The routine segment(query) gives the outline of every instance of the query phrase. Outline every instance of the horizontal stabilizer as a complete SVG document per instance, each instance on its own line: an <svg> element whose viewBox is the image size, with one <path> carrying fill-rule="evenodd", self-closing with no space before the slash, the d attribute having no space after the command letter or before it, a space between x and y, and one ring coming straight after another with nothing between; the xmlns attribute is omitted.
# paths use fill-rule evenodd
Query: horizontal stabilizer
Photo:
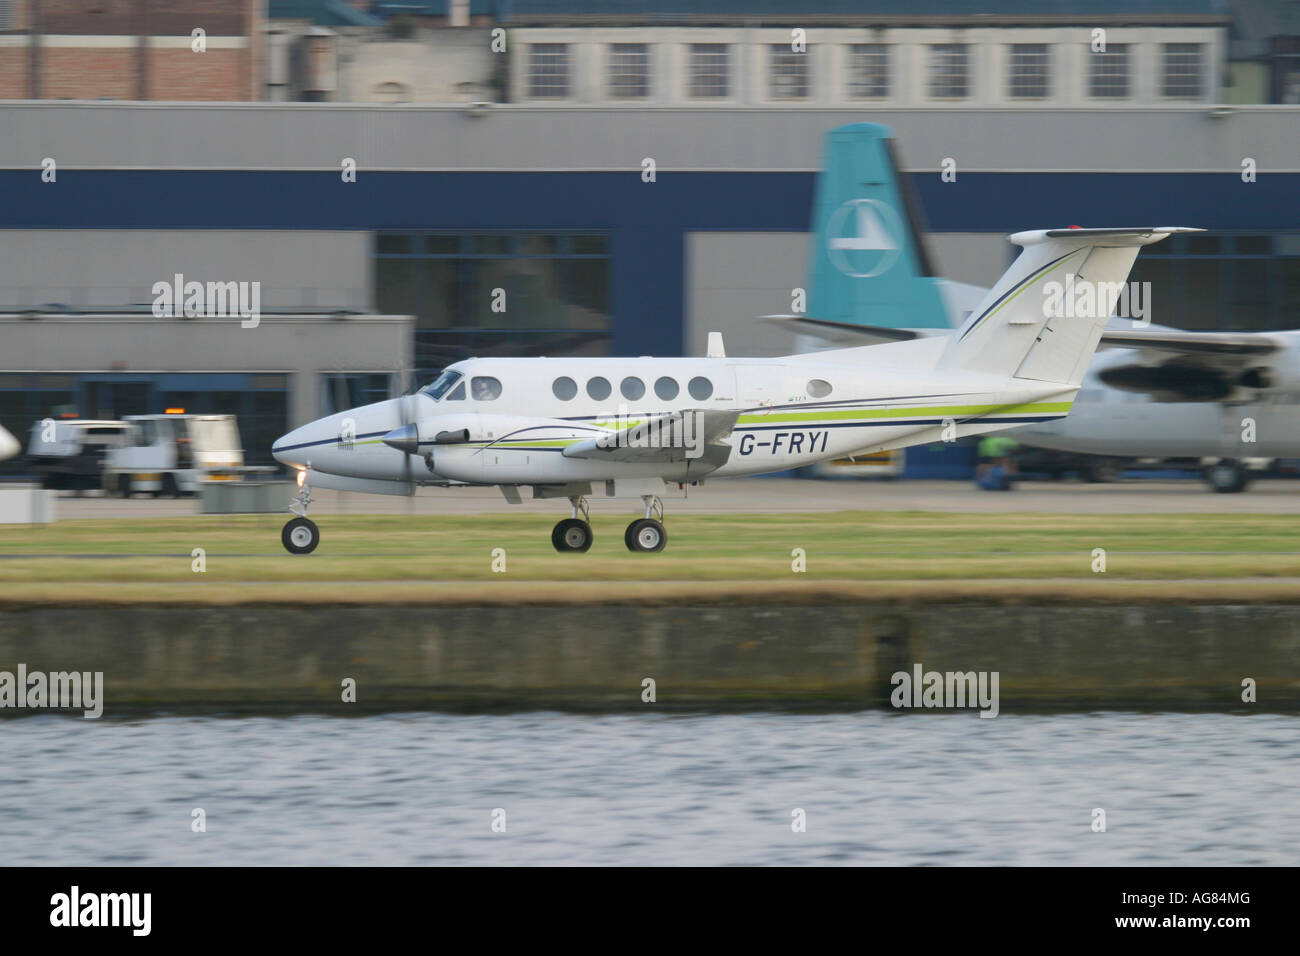
<svg viewBox="0 0 1300 956"><path fill-rule="evenodd" d="M947 329L932 329L926 330L888 327L814 318L801 315L768 315L760 317L765 321L794 327L813 334L831 337L835 340L851 339L855 345L864 345L882 342L908 341L927 333L938 334L949 334Z"/></svg>

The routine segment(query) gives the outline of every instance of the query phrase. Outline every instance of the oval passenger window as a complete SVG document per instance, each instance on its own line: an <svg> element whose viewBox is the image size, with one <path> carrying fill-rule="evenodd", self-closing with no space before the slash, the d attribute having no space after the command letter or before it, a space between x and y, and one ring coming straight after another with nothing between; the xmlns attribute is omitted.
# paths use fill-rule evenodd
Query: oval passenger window
<svg viewBox="0 0 1300 956"><path fill-rule="evenodd" d="M817 398L822 398L828 396L832 390L832 386L824 380L819 379L815 379L808 382L807 387L807 392L810 397Z"/></svg>
<svg viewBox="0 0 1300 956"><path fill-rule="evenodd" d="M630 401L635 401L641 399L645 393L645 386L641 379L634 377L625 377L621 383L620 389L622 396Z"/></svg>
<svg viewBox="0 0 1300 956"><path fill-rule="evenodd" d="M586 387L587 393L591 398L598 401L602 401L606 399L610 396L612 389L610 382L603 377L598 376L589 379Z"/></svg>
<svg viewBox="0 0 1300 956"><path fill-rule="evenodd" d="M566 376L563 376L556 379L553 383L552 390L556 398L565 401L569 401L576 397L579 388L573 379Z"/></svg>
<svg viewBox="0 0 1300 956"><path fill-rule="evenodd" d="M698 401L702 401L707 399L713 394L713 386L710 380L702 376L698 376L691 379L688 385L688 390L692 398Z"/></svg>
<svg viewBox="0 0 1300 956"><path fill-rule="evenodd" d="M657 396L662 400L669 401L675 399L679 393L679 386L675 379L666 376L658 378L655 384L654 389Z"/></svg>

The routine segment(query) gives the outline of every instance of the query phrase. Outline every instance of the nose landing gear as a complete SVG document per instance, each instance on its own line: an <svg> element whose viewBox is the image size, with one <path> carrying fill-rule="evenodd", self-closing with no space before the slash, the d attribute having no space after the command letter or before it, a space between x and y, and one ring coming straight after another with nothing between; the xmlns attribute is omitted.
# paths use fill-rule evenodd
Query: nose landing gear
<svg viewBox="0 0 1300 956"><path fill-rule="evenodd" d="M289 510L297 516L286 523L282 530L282 544L291 554L308 554L315 550L320 540L320 534L317 525L306 517L308 506L312 500L309 488L305 482L305 477L299 477L299 491L290 502ZM300 472L300 476L305 476L305 472Z"/></svg>

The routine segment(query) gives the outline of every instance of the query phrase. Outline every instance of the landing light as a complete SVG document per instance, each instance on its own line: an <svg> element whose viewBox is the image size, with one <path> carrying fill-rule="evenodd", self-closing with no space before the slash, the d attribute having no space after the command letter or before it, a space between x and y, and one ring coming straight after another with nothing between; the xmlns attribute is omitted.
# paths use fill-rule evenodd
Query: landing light
<svg viewBox="0 0 1300 956"><path fill-rule="evenodd" d="M298 470L297 475L296 482L298 487L302 487L304 485L306 477L306 470Z"/></svg>
<svg viewBox="0 0 1300 956"><path fill-rule="evenodd" d="M165 408L165 414L185 414L185 408L181 407L177 407L173 408Z"/></svg>

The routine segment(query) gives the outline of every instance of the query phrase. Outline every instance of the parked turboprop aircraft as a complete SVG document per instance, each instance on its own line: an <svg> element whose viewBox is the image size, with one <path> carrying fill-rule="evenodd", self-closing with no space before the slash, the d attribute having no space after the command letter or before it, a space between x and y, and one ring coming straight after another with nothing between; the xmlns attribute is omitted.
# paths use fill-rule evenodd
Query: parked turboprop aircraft
<svg viewBox="0 0 1300 956"><path fill-rule="evenodd" d="M1066 451L1110 456L1208 459L1205 477L1215 492L1241 492L1250 478L1243 460L1300 457L1300 418L1295 405L1300 389L1300 332L1192 332L1114 318L1101 337L1102 348L1085 377L1078 401L1068 419L1030 424L1016 432L1026 444ZM876 124L858 124L831 132L826 170L853 161L865 186L852 215L826 216L826 232L814 235L806 316L771 316L794 323L822 341L844 343L897 341L929 335L945 336L962 323L988 290L939 278L925 248L923 223L898 171L890 130ZM846 262L844 249L878 249L876 261Z"/></svg>
<svg viewBox="0 0 1300 956"><path fill-rule="evenodd" d="M1045 284L1072 272L1099 282L1125 282L1140 247L1184 230L1172 226L1137 229L1067 229L1027 231L1009 237L1024 250L959 330L947 336L765 359L728 359L717 336L705 358L481 358L454 363L422 391L320 419L283 436L271 449L276 459L300 469L300 490L281 539L291 553L310 553L319 543L319 530L306 516L311 486L410 495L418 484L497 485L512 502L527 485L535 497L568 497L572 515L555 525L551 541L558 551L586 551L592 543L586 500L596 486L612 497L641 497L645 514L628 525L624 542L631 551L661 551L666 540L660 496L665 482L687 484L710 478L761 474L852 455L992 431L1067 415L1107 318L1044 319L1042 304Z"/></svg>

